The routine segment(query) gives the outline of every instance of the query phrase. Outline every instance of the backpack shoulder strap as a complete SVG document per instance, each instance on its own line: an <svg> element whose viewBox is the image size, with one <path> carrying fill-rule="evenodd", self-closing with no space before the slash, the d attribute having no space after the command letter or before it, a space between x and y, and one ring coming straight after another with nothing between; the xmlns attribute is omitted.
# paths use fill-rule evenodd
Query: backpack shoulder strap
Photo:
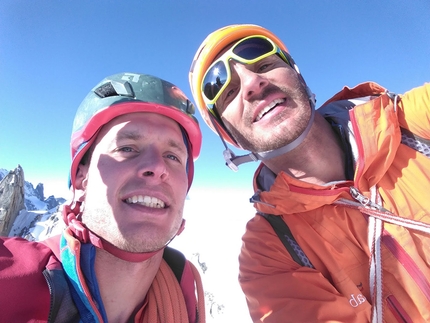
<svg viewBox="0 0 430 323"><path fill-rule="evenodd" d="M404 128L400 128L402 136L401 139L401 143L402 143L415 150L430 158L430 140L418 136L409 130Z"/></svg>
<svg viewBox="0 0 430 323"><path fill-rule="evenodd" d="M408 129L400 127L401 135L401 143L413 149L430 158L430 140L419 136L415 134ZM386 93L389 98L393 101L394 107L394 111L397 111L397 104L401 98L399 95L392 92L387 91Z"/></svg>
<svg viewBox="0 0 430 323"><path fill-rule="evenodd" d="M270 223L272 227L291 256L294 261L300 265L304 267L314 268L310 261L297 242L288 226L280 216L276 216L271 214L267 214L260 212L257 213L262 216Z"/></svg>
<svg viewBox="0 0 430 323"><path fill-rule="evenodd" d="M172 270L175 275L176 278L180 283L182 278L186 262L186 259L184 255L179 251L170 247L166 247L164 250L163 257L164 259Z"/></svg>

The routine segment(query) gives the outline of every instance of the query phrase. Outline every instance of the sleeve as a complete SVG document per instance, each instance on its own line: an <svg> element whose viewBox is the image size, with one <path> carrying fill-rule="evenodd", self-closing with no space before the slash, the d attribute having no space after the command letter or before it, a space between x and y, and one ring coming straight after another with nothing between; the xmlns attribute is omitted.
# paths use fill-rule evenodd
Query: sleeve
<svg viewBox="0 0 430 323"><path fill-rule="evenodd" d="M429 139L430 141L430 83L427 83L422 86L413 89L402 95L399 104L399 109L398 114L400 126L408 130L422 138Z"/></svg>
<svg viewBox="0 0 430 323"><path fill-rule="evenodd" d="M300 267L290 256L266 220L258 215L248 223L246 232L243 237L243 244L239 260L240 268L239 281L246 298L253 322L275 323L286 322L368 322L370 318L370 303L357 312L350 304L350 300L340 294L332 284L317 270L305 267Z"/></svg>
<svg viewBox="0 0 430 323"><path fill-rule="evenodd" d="M50 254L48 248L40 243L32 242L19 238L0 238L0 291L0 304L8 304L8 306L1 305L0 318L0 322L25 322L33 320L39 321L46 321L48 317L50 305L50 295L47 283L43 275L44 266L47 262Z"/></svg>

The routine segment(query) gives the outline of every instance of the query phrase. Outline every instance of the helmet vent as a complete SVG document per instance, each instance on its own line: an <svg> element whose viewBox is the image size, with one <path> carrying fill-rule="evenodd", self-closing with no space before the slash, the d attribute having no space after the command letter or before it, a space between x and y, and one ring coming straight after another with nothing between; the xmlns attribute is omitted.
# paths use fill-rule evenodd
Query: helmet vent
<svg viewBox="0 0 430 323"><path fill-rule="evenodd" d="M127 82L122 82L110 81L100 86L96 89L94 91L99 97L104 98L114 96L123 96L134 97L134 94L131 85Z"/></svg>

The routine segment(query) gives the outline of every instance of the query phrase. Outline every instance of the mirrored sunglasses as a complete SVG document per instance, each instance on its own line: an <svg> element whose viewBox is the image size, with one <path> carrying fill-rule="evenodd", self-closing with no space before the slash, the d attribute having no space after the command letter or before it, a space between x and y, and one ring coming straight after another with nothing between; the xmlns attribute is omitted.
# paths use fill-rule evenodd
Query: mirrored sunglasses
<svg viewBox="0 0 430 323"><path fill-rule="evenodd" d="M288 59L280 48L269 38L262 36L254 35L242 39L235 44L227 51L211 64L204 76L201 87L203 98L209 110L213 113L212 109L213 109L215 103L229 84L231 79L231 72L229 62L232 59L244 64L253 64L273 54L279 54L283 60L290 64Z"/></svg>

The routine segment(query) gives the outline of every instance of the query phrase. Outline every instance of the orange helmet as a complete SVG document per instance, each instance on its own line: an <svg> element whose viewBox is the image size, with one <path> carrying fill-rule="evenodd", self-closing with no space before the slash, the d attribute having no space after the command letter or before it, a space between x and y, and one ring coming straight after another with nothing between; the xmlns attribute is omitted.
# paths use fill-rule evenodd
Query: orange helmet
<svg viewBox="0 0 430 323"><path fill-rule="evenodd" d="M241 25L231 25L219 29L207 36L196 53L191 66L189 74L189 81L192 93L202 117L206 123L213 131L217 133L225 140L236 147L241 148L234 138L229 133L225 128L221 120L212 116L205 103L202 96L201 85L204 75L209 67L220 52L227 46L233 42L249 36L258 35L264 36L269 38L284 52L288 53L288 49L276 35L261 26L249 24L243 24Z"/></svg>

